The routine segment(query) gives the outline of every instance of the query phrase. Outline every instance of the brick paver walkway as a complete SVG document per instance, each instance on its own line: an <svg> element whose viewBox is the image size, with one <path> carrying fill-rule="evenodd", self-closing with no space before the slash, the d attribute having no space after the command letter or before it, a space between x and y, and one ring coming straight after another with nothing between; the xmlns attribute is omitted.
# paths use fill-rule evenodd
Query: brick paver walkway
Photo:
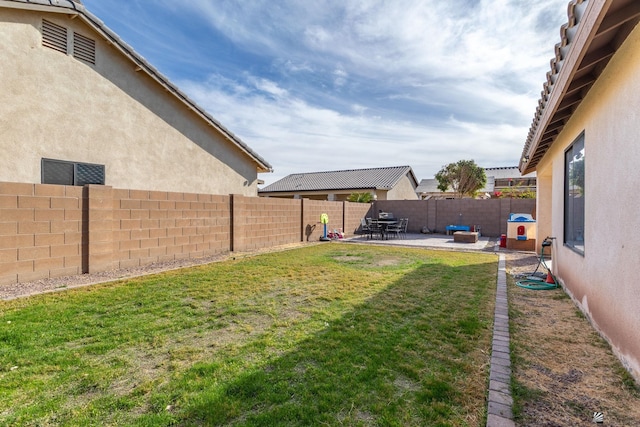
<svg viewBox="0 0 640 427"><path fill-rule="evenodd" d="M504 254L499 254L499 260L493 336L492 353L490 367L490 380L489 385L487 427L516 427L513 419L512 406L513 402L510 391L510 385L511 369L509 347L509 325L505 260Z"/></svg>

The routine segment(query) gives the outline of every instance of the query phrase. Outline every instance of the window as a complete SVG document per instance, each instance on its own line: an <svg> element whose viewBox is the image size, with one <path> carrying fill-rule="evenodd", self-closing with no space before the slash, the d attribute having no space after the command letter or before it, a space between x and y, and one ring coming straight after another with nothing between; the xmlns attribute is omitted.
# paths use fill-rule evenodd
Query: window
<svg viewBox="0 0 640 427"><path fill-rule="evenodd" d="M582 133L565 152L564 221L564 244L570 247L580 253L584 255L584 242L585 238L584 234L585 216L585 158L584 133Z"/></svg>
<svg viewBox="0 0 640 427"><path fill-rule="evenodd" d="M41 183L46 184L71 185L82 186L86 184L96 184L105 185L105 166L103 165L84 163L47 159L43 158L41 164Z"/></svg>

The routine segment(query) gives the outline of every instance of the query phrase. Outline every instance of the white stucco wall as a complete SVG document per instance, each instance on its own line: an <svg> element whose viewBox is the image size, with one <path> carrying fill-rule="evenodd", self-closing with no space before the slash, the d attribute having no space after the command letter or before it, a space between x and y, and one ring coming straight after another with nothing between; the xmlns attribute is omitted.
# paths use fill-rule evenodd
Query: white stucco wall
<svg viewBox="0 0 640 427"><path fill-rule="evenodd" d="M553 250L553 264L554 272L598 329L609 341L627 368L640 380L640 283L638 277L638 263L640 259L640 200L638 196L640 147L640 25L631 34L615 55L538 166L538 194L539 238L551 234L557 237ZM585 252L583 256L563 245L564 151L584 131L585 137Z"/></svg>
<svg viewBox="0 0 640 427"><path fill-rule="evenodd" d="M41 157L105 165L106 184L118 188L226 194L234 193L252 196L257 194L257 164L245 153L230 143L218 132L143 72L137 72L134 65L78 18L72 19L63 14L34 12L0 8L0 122L0 181L41 183ZM42 46L40 29L43 15L49 21L68 28L96 41L96 65L91 65L59 52Z"/></svg>

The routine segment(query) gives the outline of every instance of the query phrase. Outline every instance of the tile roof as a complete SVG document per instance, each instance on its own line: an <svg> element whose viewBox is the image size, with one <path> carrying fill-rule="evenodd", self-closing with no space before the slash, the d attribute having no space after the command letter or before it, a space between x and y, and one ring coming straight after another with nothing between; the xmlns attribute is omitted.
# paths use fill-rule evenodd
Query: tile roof
<svg viewBox="0 0 640 427"><path fill-rule="evenodd" d="M531 177L532 178L536 176L536 171L523 175L521 174L517 166L511 167L503 167L485 168L485 171L487 178L492 177L496 179L520 178L522 177L527 178Z"/></svg>
<svg viewBox="0 0 640 427"><path fill-rule="evenodd" d="M404 176L408 175L416 187L417 180L410 166L398 166L390 167L334 171L291 174L275 182L260 190L259 193L278 192L293 192L306 191L368 189L391 190Z"/></svg>
<svg viewBox="0 0 640 427"><path fill-rule="evenodd" d="M416 189L416 193L418 194L427 193L433 193L442 192L436 187L438 187L438 183L437 179L433 178L431 179L422 179Z"/></svg>
<svg viewBox="0 0 640 427"><path fill-rule="evenodd" d="M18 7L26 9L60 11L67 8L67 13L72 13L79 17L110 43L114 45L123 55L136 64L137 70L146 73L180 101L188 108L194 112L222 134L225 138L251 158L259 167L259 172L272 172L273 168L269 163L255 152L244 142L220 123L178 88L165 76L156 69L115 33L111 30L98 18L86 9L80 0L5 0L2 7Z"/></svg>
<svg viewBox="0 0 640 427"><path fill-rule="evenodd" d="M539 102L522 153L519 169L526 173L534 170L569 120L624 40L640 20L640 0L571 0L567 7L568 22L560 28L561 41L555 47L555 56L551 61L551 69L547 74Z"/></svg>

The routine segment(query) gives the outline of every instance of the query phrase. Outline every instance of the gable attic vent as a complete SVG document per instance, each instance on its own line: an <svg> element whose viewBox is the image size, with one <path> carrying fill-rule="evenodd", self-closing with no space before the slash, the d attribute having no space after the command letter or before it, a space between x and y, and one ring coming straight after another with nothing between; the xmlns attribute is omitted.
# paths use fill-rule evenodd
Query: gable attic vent
<svg viewBox="0 0 640 427"><path fill-rule="evenodd" d="M91 64L95 65L95 41L91 39L74 32L73 37L73 56L77 59L84 61Z"/></svg>
<svg viewBox="0 0 640 427"><path fill-rule="evenodd" d="M67 54L67 29L63 27L45 20L42 20L42 45L63 53Z"/></svg>

